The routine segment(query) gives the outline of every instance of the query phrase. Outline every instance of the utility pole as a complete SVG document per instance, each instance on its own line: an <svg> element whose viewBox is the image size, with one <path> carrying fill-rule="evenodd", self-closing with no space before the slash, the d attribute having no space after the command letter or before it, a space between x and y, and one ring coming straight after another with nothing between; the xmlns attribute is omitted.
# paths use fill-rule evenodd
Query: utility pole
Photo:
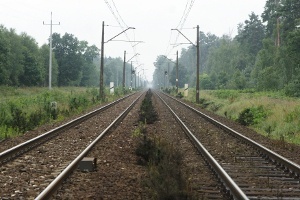
<svg viewBox="0 0 300 200"><path fill-rule="evenodd" d="M100 65L100 89L99 94L102 101L106 100L105 99L105 95L103 81L104 62L104 42L105 44L104 39L104 22L103 20L102 27L102 33L101 50L101 56L100 60L101 58ZM120 35L130 29L136 29L133 27L128 27L128 28L124 30L110 39L105 42L107 43Z"/></svg>
<svg viewBox="0 0 300 200"><path fill-rule="evenodd" d="M104 93L103 79L104 63L104 22L103 20L102 27L102 33L101 48L100 64L100 88L99 95L100 95L99 97L103 100L105 100Z"/></svg>
<svg viewBox="0 0 300 200"><path fill-rule="evenodd" d="M49 40L50 45L49 56L49 90L53 89L51 88L52 84L52 26L55 25L60 25L60 21L58 24L53 24L52 21L52 11L51 14L51 19L50 24L45 24L43 20L43 25L50 25L50 36L49 38L50 42Z"/></svg>
<svg viewBox="0 0 300 200"><path fill-rule="evenodd" d="M122 87L123 85L123 91L125 88L125 72L126 58L126 51L124 51L124 57L123 70L123 82Z"/></svg>
<svg viewBox="0 0 300 200"><path fill-rule="evenodd" d="M167 79L167 86L169 89L169 63L168 61L168 66Z"/></svg>
<svg viewBox="0 0 300 200"><path fill-rule="evenodd" d="M177 50L176 57L176 93L178 93L178 52Z"/></svg>
<svg viewBox="0 0 300 200"><path fill-rule="evenodd" d="M177 31L184 37L189 41L189 43L196 47L197 51L197 63L196 70L197 68L196 73L197 73L196 75L197 79L196 84L196 103L199 103L199 96L200 92L199 85L199 79L200 63L200 50L199 37L200 39L199 30L199 25L197 25L197 40L196 45L190 40L182 33L181 32L180 30L176 29L172 29L170 30L175 30ZM178 65L178 50L177 52L177 67ZM177 85L177 89L178 91L178 87Z"/></svg>
<svg viewBox="0 0 300 200"><path fill-rule="evenodd" d="M199 70L200 66L200 52L199 37L200 37L199 34L199 25L197 25L197 45L196 43L197 51L197 72L196 77L197 75L196 91L196 102L198 105L200 101L199 100L200 93L199 89L200 91L199 86L199 74L200 68Z"/></svg>
<svg viewBox="0 0 300 200"><path fill-rule="evenodd" d="M166 71L163 71L164 77L164 90L166 87L166 80L165 82L166 76Z"/></svg>
<svg viewBox="0 0 300 200"><path fill-rule="evenodd" d="M136 81L136 68L135 71L135 90L137 88Z"/></svg>
<svg viewBox="0 0 300 200"><path fill-rule="evenodd" d="M133 59L135 56L139 55L141 54L137 53L128 60L126 62L126 51L124 51L124 56L123 71L123 87L125 90L125 75L126 67L126 63ZM131 88L132 86L132 61L131 64L131 73L130 71L131 75L130 73L131 79Z"/></svg>
<svg viewBox="0 0 300 200"><path fill-rule="evenodd" d="M132 67L132 60L131 63L131 75L130 73L131 79L131 86L130 84L131 88L132 90L132 81L133 77L132 79L133 74Z"/></svg>

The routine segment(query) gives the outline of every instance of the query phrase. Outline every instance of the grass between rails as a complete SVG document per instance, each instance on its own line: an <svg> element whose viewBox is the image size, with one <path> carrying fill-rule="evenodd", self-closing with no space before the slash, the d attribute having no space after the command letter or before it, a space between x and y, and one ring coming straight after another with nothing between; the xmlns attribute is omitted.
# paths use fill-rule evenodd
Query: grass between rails
<svg viewBox="0 0 300 200"><path fill-rule="evenodd" d="M0 89L0 140L5 138L17 136L38 126L56 121L60 121L66 118L79 113L91 107L101 103L98 99L98 89L94 88L65 87L61 88L53 88L51 91L46 88L17 88L1 86ZM121 93L119 88L115 90L115 95L107 95L106 101L111 101L123 95L123 90Z"/></svg>
<svg viewBox="0 0 300 200"><path fill-rule="evenodd" d="M187 179L184 177L184 173L182 169L182 164L183 160L182 155L179 150L167 141L160 137L152 135L151 133L147 133L146 125L154 123L157 119L157 115L153 107L151 99L152 94L150 90L147 93L145 98L142 103L140 110L139 127L132 133L133 137L139 138L139 144L136 150L136 154L139 158L137 163L148 168L147 169L148 174L146 179L144 179L143 183L148 193L149 199L193 199L192 193L188 189Z"/></svg>
<svg viewBox="0 0 300 200"><path fill-rule="evenodd" d="M259 133L274 139L284 140L290 143L300 144L300 99L287 97L281 92L255 92L250 90L244 91L228 90L202 91L200 93L200 102L201 106L217 114L238 122L253 129ZM190 90L188 97L183 97L191 102L195 102L195 90Z"/></svg>

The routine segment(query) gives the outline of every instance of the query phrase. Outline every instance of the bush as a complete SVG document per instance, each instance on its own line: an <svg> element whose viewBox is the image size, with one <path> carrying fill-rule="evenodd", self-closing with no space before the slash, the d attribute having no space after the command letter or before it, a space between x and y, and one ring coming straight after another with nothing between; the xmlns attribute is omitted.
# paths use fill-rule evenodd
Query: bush
<svg viewBox="0 0 300 200"><path fill-rule="evenodd" d="M180 92L175 96L178 98L182 98L183 96L181 92Z"/></svg>
<svg viewBox="0 0 300 200"><path fill-rule="evenodd" d="M267 116L266 110L262 107L264 106L257 106L259 107L246 108L240 113L238 118L237 121L241 124L245 126L247 126L257 124L266 118Z"/></svg>
<svg viewBox="0 0 300 200"><path fill-rule="evenodd" d="M234 90L217 90L213 92L213 95L218 98L221 99L237 98L238 96L238 91Z"/></svg>
<svg viewBox="0 0 300 200"><path fill-rule="evenodd" d="M150 124L154 123L157 119L157 114L155 110L154 109L151 98L152 97L152 93L150 89L149 89L146 94L145 98L142 102L141 109L140 107L140 112L139 121Z"/></svg>
<svg viewBox="0 0 300 200"><path fill-rule="evenodd" d="M85 96L82 96L80 95L76 97L71 97L69 101L69 109L72 110L70 111L79 110L80 107L83 108L87 107L89 103L89 102Z"/></svg>
<svg viewBox="0 0 300 200"><path fill-rule="evenodd" d="M138 157L138 164L148 167L148 178L144 180L145 187L148 189L149 195L154 199L191 199L192 195L188 192L187 187L187 182L185 178L184 180L182 169L182 155L177 148L175 148L170 144L160 138L152 138L147 135L147 133L144 122L147 121L147 123L154 122L158 116L154 110L151 99L152 95L151 90L148 91L142 103L140 110L140 118L139 127L133 132L133 136L140 138L140 141L137 147L135 152Z"/></svg>
<svg viewBox="0 0 300 200"><path fill-rule="evenodd" d="M65 117L69 116L73 113L78 113L93 103L96 103L96 99L99 91L95 88L82 90L81 88L76 88L76 92L72 91L70 96L70 88L64 88L49 90L42 88L12 88L10 87L6 88L0 87L0 91L8 95L0 97L0 121L1 137L8 137L17 135L33 129L38 126L53 120L61 120Z"/></svg>
<svg viewBox="0 0 300 200"><path fill-rule="evenodd" d="M287 96L294 97L300 97L300 82L299 80L295 81L297 80L294 81L288 84L285 88L285 93Z"/></svg>
<svg viewBox="0 0 300 200"><path fill-rule="evenodd" d="M175 148L162 139L160 138L148 138L145 133L142 139L136 150L136 155L139 156L138 164L148 166L148 172L149 178L144 180L144 184L148 189L149 195L155 199L191 199L192 194L187 191L187 182L183 175L182 166L182 155L177 148Z"/></svg>
<svg viewBox="0 0 300 200"><path fill-rule="evenodd" d="M27 126L26 113L23 112L19 107L14 104L11 104L11 112L12 118L10 124L10 126L16 130L17 130L23 133L27 130Z"/></svg>

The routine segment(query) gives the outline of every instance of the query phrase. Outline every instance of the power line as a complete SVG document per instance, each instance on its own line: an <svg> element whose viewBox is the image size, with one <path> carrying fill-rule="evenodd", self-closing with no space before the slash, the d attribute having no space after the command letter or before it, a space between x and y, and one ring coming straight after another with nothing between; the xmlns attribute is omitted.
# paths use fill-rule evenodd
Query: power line
<svg viewBox="0 0 300 200"><path fill-rule="evenodd" d="M179 23L176 28L178 28L180 25L182 21L182 19L183 19L186 12L186 10L188 6L189 0L187 0L187 2L182 16Z"/></svg>
<svg viewBox="0 0 300 200"><path fill-rule="evenodd" d="M125 22L121 16L113 0L111 0L114 8L115 8L115 12L114 10L111 6L107 0L104 0L114 17L117 22L123 31L125 29L123 25L122 24L123 23L125 26L126 27L128 28L127 24ZM136 55L136 48L134 44L131 44L131 46L133 50L133 51ZM125 35L127 39L127 40L131 41L127 33L125 31ZM138 63L138 58L137 57L135 58ZM121 20L123 22L121 23ZM116 14L117 12L117 16Z"/></svg>
<svg viewBox="0 0 300 200"><path fill-rule="evenodd" d="M126 23L124 21L119 13L119 12L113 0L112 0L113 6L114 6L116 11L117 11L117 13L119 16L121 20L125 25L127 27L128 27Z"/></svg>
<svg viewBox="0 0 300 200"><path fill-rule="evenodd" d="M177 29L181 31L183 28L189 14L194 4L195 0L190 0L192 1L187 0L187 2L182 16L179 23L178 22ZM176 44L178 40L180 34L178 33L176 36L174 44ZM168 54L165 54L168 56L175 47L175 45L172 45L173 46L171 50L170 50ZM169 41L169 45L171 46L171 43ZM171 36L170 39L171 41Z"/></svg>

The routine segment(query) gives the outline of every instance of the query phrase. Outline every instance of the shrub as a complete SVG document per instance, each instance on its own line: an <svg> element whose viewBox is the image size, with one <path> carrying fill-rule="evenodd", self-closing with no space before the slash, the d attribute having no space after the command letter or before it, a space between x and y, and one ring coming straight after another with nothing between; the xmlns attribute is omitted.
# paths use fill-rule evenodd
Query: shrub
<svg viewBox="0 0 300 200"><path fill-rule="evenodd" d="M191 194L187 190L187 182L183 175L182 166L182 155L179 150L175 148L170 144L160 138L148 138L144 135L143 141L137 149L137 155L143 157L143 164L148 166L148 172L149 178L144 181L145 186L148 188L150 196L151 196L155 199L190 199Z"/></svg>
<svg viewBox="0 0 300 200"><path fill-rule="evenodd" d="M140 118L139 127L133 132L133 136L140 138L140 141L135 151L135 152L138 157L138 164L143 165L148 167L148 178L144 180L144 185L148 190L150 198L157 199L191 199L192 195L188 192L187 187L187 182L183 175L182 168L182 155L177 148L175 148L170 144L160 138L152 138L148 136L145 126L144 121L150 122L154 122L158 116L154 110L151 99L152 95L151 90L148 91L142 103L140 110Z"/></svg>
<svg viewBox="0 0 300 200"><path fill-rule="evenodd" d="M150 89L146 92L145 98L142 102L141 109L140 107L140 112L139 121L149 123L147 124L151 124L154 123L157 119L157 114L155 110L154 109L151 98L152 97L152 93Z"/></svg>
<svg viewBox="0 0 300 200"><path fill-rule="evenodd" d="M238 96L238 91L234 90L217 90L213 92L213 95L218 98L221 99L237 98Z"/></svg>
<svg viewBox="0 0 300 200"><path fill-rule="evenodd" d="M259 107L246 108L240 113L238 118L237 121L241 124L245 126L247 126L257 124L263 120L267 117L267 114L263 106L257 106Z"/></svg>
<svg viewBox="0 0 300 200"><path fill-rule="evenodd" d="M175 96L178 98L182 98L183 96L181 92L180 92Z"/></svg>
<svg viewBox="0 0 300 200"><path fill-rule="evenodd" d="M78 110L80 107L83 108L87 107L89 103L89 102L85 96L78 95L77 97L71 97L69 100L69 109L72 111Z"/></svg>
<svg viewBox="0 0 300 200"><path fill-rule="evenodd" d="M16 130L17 130L23 133L27 130L28 130L27 127L26 113L23 112L19 107L14 104L11 104L11 112L12 118L10 124L10 126Z"/></svg>

